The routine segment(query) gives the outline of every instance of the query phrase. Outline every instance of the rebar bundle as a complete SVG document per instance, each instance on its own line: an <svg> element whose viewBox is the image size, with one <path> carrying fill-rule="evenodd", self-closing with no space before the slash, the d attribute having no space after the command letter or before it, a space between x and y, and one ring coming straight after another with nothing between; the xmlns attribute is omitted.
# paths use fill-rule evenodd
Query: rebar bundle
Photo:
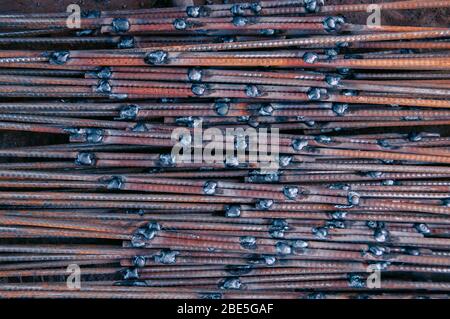
<svg viewBox="0 0 450 319"><path fill-rule="evenodd" d="M68 13L0 15L0 130L51 137L53 142L0 148L0 297L9 298L349 298L448 298L450 283L450 29L446 26L370 25L353 23L347 13L366 15L369 4L329 5L319 0L285 0L83 13L77 27L68 26ZM276 151L274 168L250 160L252 140L245 132L263 131L277 136L259 144ZM407 10L430 9L446 13L450 0L416 1L378 2L380 10ZM230 128L238 133L219 143L226 155L209 153L213 162L201 158L212 141L203 135L226 136ZM73 288L68 283L68 266L80 267L80 286ZM176 144L188 150L189 160L183 160L172 152Z"/></svg>

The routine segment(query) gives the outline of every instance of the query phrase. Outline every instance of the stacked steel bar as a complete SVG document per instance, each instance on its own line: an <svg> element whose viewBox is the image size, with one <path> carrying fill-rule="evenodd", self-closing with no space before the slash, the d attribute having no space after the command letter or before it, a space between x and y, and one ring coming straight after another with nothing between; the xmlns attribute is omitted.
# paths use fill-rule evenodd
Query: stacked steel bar
<svg viewBox="0 0 450 319"><path fill-rule="evenodd" d="M0 130L54 135L54 143L0 149L0 297L112 298L446 298L450 289L450 84L450 30L445 26L370 26L353 23L344 17L348 12L366 14L368 4L326 5L321 1L297 0L147 9L128 11L83 13L80 25L70 29L67 24L67 14L0 15ZM213 162L181 160L171 152L175 143L202 152L210 141L194 141L200 127L224 136L229 128L279 130L279 140L267 140L267 148L279 147L278 170L260 170L261 166L237 155L250 153L250 140L240 133L223 145L228 155ZM381 10L433 9L446 14L450 0L381 2ZM67 277L74 265L81 267L81 287L71 285ZM182 127L184 133L173 139L173 132Z"/></svg>

